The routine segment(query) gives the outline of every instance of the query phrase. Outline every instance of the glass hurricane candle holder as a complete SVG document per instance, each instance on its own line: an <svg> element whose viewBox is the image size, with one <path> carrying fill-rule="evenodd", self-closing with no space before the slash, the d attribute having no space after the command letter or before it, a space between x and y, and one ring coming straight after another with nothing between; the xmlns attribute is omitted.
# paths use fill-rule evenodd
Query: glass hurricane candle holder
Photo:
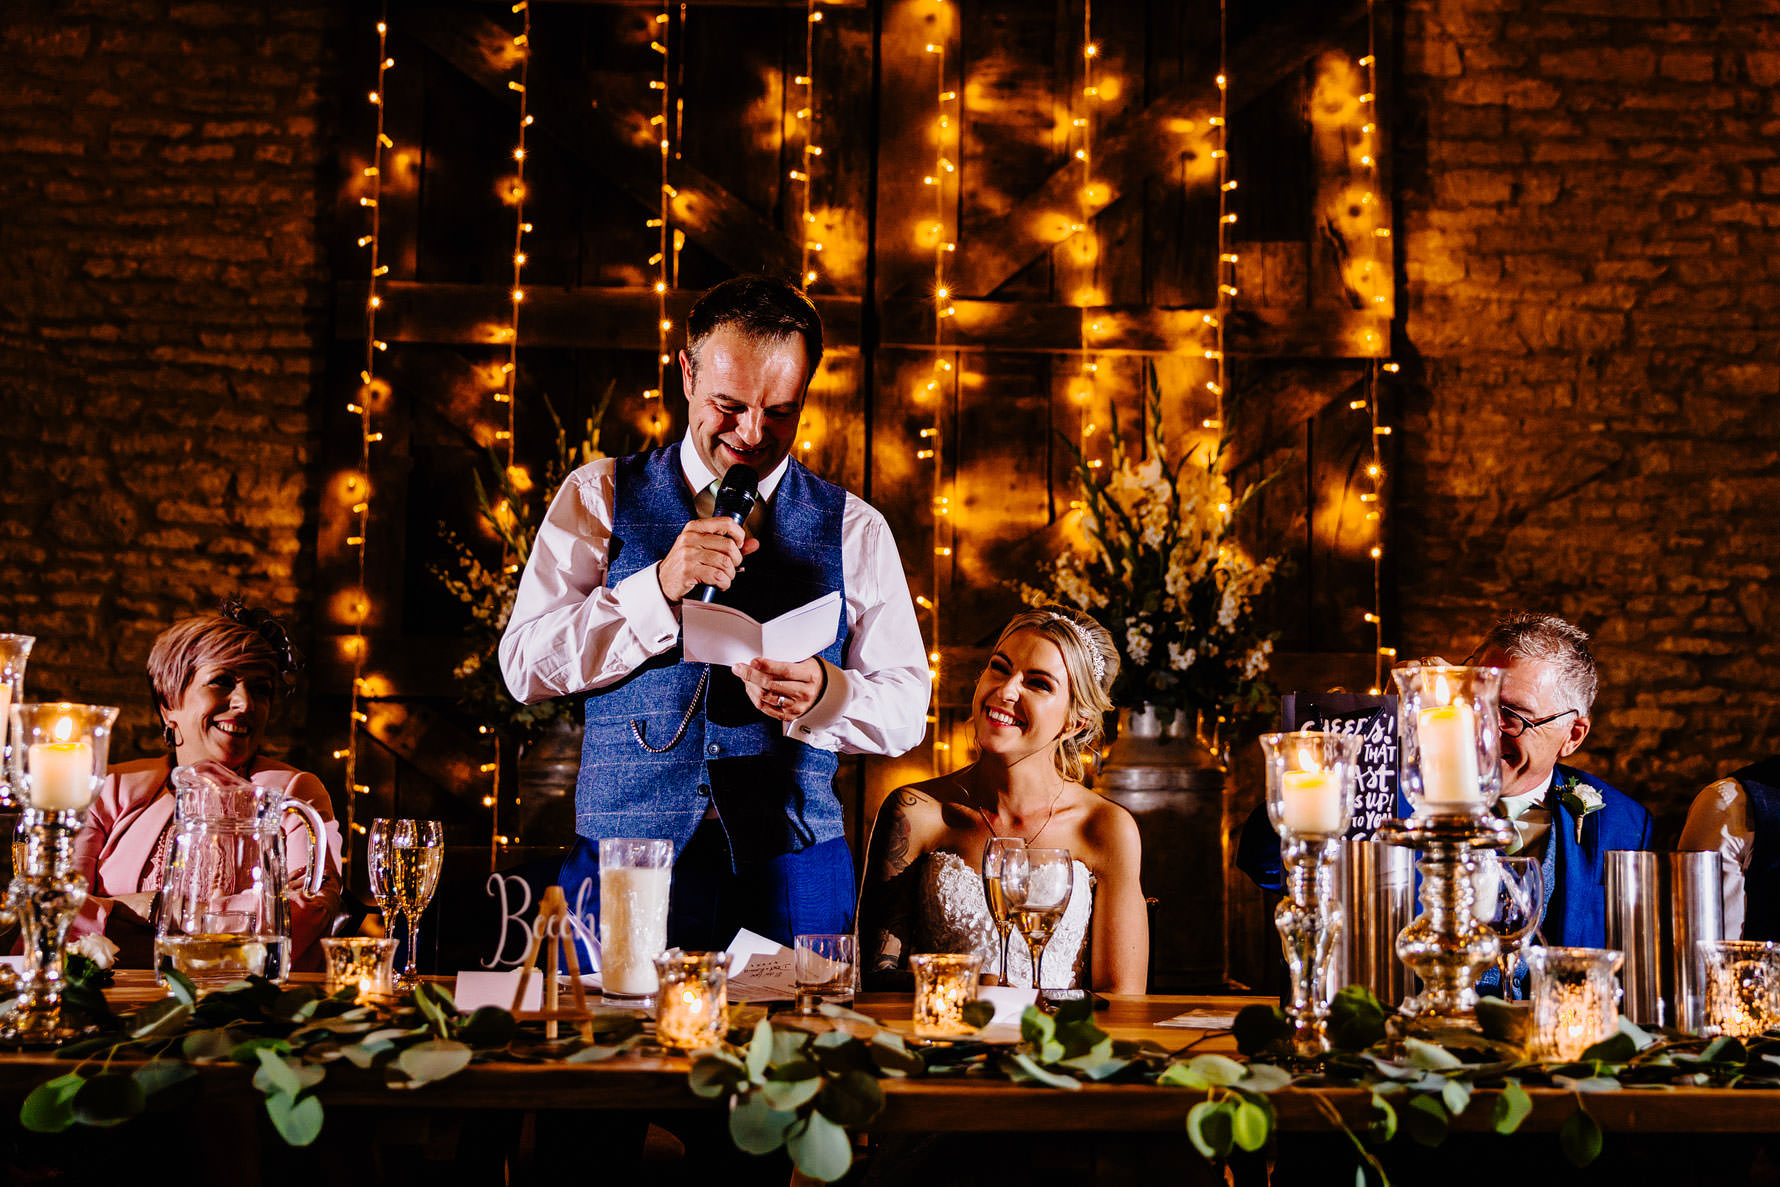
<svg viewBox="0 0 1780 1187"><path fill-rule="evenodd" d="M1780 944L1757 941L1700 941L1698 946L1705 969L1705 1034L1748 1038L1780 1025Z"/></svg>
<svg viewBox="0 0 1780 1187"><path fill-rule="evenodd" d="M1291 992L1286 1011L1293 1024L1295 1044L1308 1053L1323 1048L1329 1003L1336 987L1331 983L1332 962L1345 920L1333 884L1339 840L1347 831L1362 739L1359 735L1314 731L1266 734L1260 740L1265 755L1268 816L1280 836L1287 891L1276 909L1275 920L1291 980Z"/></svg>
<svg viewBox="0 0 1780 1187"><path fill-rule="evenodd" d="M22 702L24 677L28 658L36 637L22 634L0 633L0 804L12 804L10 781L11 765L11 706Z"/></svg>
<svg viewBox="0 0 1780 1187"><path fill-rule="evenodd" d="M1399 735L1402 787L1417 816L1481 815L1497 802L1501 791L1499 698L1501 669L1413 663L1398 668L1392 673L1399 689Z"/></svg>
<svg viewBox="0 0 1780 1187"><path fill-rule="evenodd" d="M25 962L16 1006L0 1023L0 1040L29 1045L58 1043L76 1033L62 1025L60 1008L67 928L88 897L87 882L74 868L72 842L108 770L108 749L118 708L61 702L11 705L12 745L9 766L14 797L24 807L19 828L25 840L23 865L8 888L7 903L20 925Z"/></svg>
<svg viewBox="0 0 1780 1187"><path fill-rule="evenodd" d="M693 1051L718 1045L728 1030L727 975L732 956L726 952L688 952L674 947L653 958L658 985L656 998L658 1042L664 1047L682 1051Z"/></svg>
<svg viewBox="0 0 1780 1187"><path fill-rule="evenodd" d="M1532 1053L1538 1058L1550 1060L1575 1060L1589 1047L1612 1036L1617 1030L1619 991L1616 975L1623 961L1623 953L1613 950L1563 947L1529 948L1524 957L1531 971Z"/></svg>
<svg viewBox="0 0 1780 1187"><path fill-rule="evenodd" d="M395 991L393 963L398 946L397 939L384 937L328 937L321 940L325 963L326 989L329 994L355 988L359 1004L392 998Z"/></svg>
<svg viewBox="0 0 1780 1187"><path fill-rule="evenodd" d="M915 980L913 1019L915 1034L922 1037L948 1038L971 1034L977 1030L964 1019L964 1007L977 998L980 958L977 954L916 954L909 959Z"/></svg>

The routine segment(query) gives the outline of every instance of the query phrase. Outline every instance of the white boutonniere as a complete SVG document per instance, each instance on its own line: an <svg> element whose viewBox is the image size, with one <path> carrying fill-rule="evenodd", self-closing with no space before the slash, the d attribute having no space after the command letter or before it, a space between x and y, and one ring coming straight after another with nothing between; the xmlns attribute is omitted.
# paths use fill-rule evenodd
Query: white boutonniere
<svg viewBox="0 0 1780 1187"><path fill-rule="evenodd" d="M1596 788L1583 782L1574 775L1569 775L1554 787L1556 798L1560 804L1571 812L1575 820L1575 835L1577 844L1581 843L1584 818L1602 809L1605 802L1602 793Z"/></svg>

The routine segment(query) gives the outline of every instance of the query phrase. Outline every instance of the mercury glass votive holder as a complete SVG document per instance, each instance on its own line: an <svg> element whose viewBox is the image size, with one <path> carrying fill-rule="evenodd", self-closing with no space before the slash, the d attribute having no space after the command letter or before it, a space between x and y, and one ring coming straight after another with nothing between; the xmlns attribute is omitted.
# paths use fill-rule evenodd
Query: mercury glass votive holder
<svg viewBox="0 0 1780 1187"><path fill-rule="evenodd" d="M1623 953L1615 950L1567 947L1534 947L1523 956L1531 971L1532 1031L1531 1046L1534 1057L1549 1060L1575 1060L1589 1047L1612 1036L1617 1030L1619 991L1616 975L1623 962Z"/></svg>
<svg viewBox="0 0 1780 1187"><path fill-rule="evenodd" d="M913 1023L916 1036L937 1038L956 1037L975 1033L976 1028L964 1020L964 1007L976 999L981 959L978 954L916 954L909 959L915 980Z"/></svg>
<svg viewBox="0 0 1780 1187"><path fill-rule="evenodd" d="M393 998L395 991L393 963L399 942L395 938L372 937L327 937L320 941L324 956L327 991L330 995L348 989L356 989L359 1003Z"/></svg>
<svg viewBox="0 0 1780 1187"><path fill-rule="evenodd" d="M1704 1034L1748 1038L1780 1025L1780 944L1759 941L1725 940L1721 941L1700 941L1698 945L1705 971L1705 1015Z"/></svg>
<svg viewBox="0 0 1780 1187"><path fill-rule="evenodd" d="M728 1029L727 974L732 959L728 952L688 952L675 947L653 958L659 985L656 997L656 1036L662 1047L683 1051L694 1051L719 1045Z"/></svg>

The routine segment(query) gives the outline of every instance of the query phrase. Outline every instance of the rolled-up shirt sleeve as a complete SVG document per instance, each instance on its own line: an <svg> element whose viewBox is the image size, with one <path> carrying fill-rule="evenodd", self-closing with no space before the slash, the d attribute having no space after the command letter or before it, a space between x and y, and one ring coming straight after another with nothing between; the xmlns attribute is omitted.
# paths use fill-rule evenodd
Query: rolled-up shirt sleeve
<svg viewBox="0 0 1780 1187"><path fill-rule="evenodd" d="M587 691L617 682L647 660L674 647L679 636L679 619L660 589L654 564L608 588L606 581L615 496L615 462L601 458L571 473L553 500L538 531L498 650L502 673L511 694L524 703Z"/></svg>
<svg viewBox="0 0 1780 1187"><path fill-rule="evenodd" d="M784 727L787 735L812 746L833 751L895 756L914 748L925 735L932 686L926 652L894 538L880 512L849 493L843 517L843 548L847 619L850 633L841 668L825 662L827 685L815 707Z"/></svg>

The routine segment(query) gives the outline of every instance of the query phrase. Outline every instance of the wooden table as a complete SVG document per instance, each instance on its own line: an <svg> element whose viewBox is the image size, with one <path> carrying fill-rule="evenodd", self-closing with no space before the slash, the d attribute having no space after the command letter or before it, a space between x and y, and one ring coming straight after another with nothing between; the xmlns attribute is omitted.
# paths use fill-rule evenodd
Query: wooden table
<svg viewBox="0 0 1780 1187"><path fill-rule="evenodd" d="M327 1107L407 1109L424 1100L430 1107L487 1110L581 1109L606 1110L702 1109L716 1106L691 1094L686 1083L687 1060L676 1057L629 1055L598 1065L478 1063L417 1093L389 1090L377 1074L334 1063L319 1093ZM1069 1091L975 1079L885 1079L886 1108L872 1129L883 1132L1179 1132L1197 1093L1138 1085L1089 1085ZM1780 1133L1780 1090L1662 1090L1633 1090L1589 1095L1586 1107L1605 1130L1646 1133ZM1112 996L1098 1023L1117 1039L1149 1040L1172 1050L1236 1053L1228 1034L1157 1026L1159 1022L1193 1008L1229 1014L1260 999L1250 997ZM1288 1089L1271 1095L1281 1131L1333 1131L1332 1111L1354 1128L1371 1121L1371 1104L1366 1091ZM0 1106L12 1110L31 1088L69 1067L46 1053L0 1053ZM1574 1093L1530 1087L1534 1110L1522 1127L1527 1132L1554 1131L1576 1110ZM121 1011L161 996L148 974L124 971L109 996ZM909 1022L911 1010L909 995L869 994L860 997L857 1008L894 1026ZM239 1093L250 1073L232 1065L204 1065L205 1093ZM1456 1133L1489 1131L1494 1093L1479 1092L1470 1108L1451 1123Z"/></svg>

